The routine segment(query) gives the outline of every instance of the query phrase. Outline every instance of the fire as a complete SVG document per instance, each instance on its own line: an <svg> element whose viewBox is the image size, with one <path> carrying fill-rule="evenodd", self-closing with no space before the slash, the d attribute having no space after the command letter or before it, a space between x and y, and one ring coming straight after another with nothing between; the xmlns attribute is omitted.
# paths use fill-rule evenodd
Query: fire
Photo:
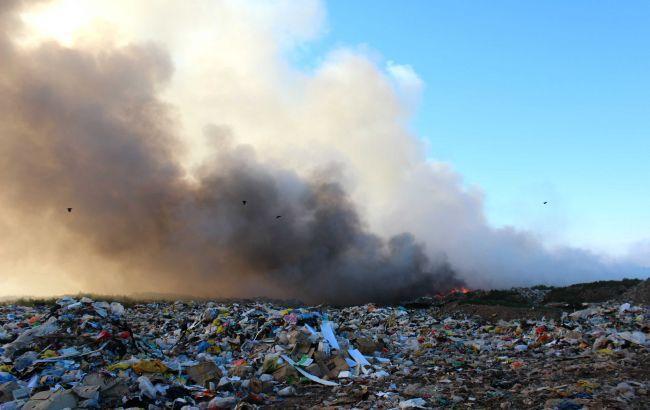
<svg viewBox="0 0 650 410"><path fill-rule="evenodd" d="M461 287L457 288L453 288L448 292L446 294L440 293L436 294L436 297L440 298L444 298L444 297L459 293L466 294L470 292L471 292L471 290L465 287Z"/></svg>
<svg viewBox="0 0 650 410"><path fill-rule="evenodd" d="M454 288L449 292L452 293L461 293L466 294L470 292L469 288L461 287L459 288Z"/></svg>

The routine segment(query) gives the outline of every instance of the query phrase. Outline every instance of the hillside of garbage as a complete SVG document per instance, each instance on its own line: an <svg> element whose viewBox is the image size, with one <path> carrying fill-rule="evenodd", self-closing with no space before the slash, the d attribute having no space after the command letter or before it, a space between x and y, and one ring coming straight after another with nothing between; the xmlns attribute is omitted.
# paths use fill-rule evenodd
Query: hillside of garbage
<svg viewBox="0 0 650 410"><path fill-rule="evenodd" d="M139 301L68 295L54 300L21 300L0 305L0 410L20 409L109 408L180 409L317 408L401 409L412 408L446 408L643 409L650 401L650 281L626 280L575 285L563 288L539 287L486 291L458 291L391 305L306 306L261 300L227 301L159 300Z"/></svg>

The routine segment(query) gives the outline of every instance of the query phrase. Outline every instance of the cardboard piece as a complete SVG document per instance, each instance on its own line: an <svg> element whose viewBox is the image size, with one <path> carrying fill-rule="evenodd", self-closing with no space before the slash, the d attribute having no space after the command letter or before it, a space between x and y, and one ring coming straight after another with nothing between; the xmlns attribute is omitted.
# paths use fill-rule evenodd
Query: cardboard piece
<svg viewBox="0 0 650 410"><path fill-rule="evenodd" d="M205 386L207 382L216 379L220 379L222 375L221 371L215 363L211 361L205 361L193 366L186 369L188 376L198 384L202 386Z"/></svg>
<svg viewBox="0 0 650 410"><path fill-rule="evenodd" d="M55 410L67 408L75 408L77 405L77 400L74 394L67 390L60 390L54 391L46 390L34 394L25 404L21 409L28 410Z"/></svg>

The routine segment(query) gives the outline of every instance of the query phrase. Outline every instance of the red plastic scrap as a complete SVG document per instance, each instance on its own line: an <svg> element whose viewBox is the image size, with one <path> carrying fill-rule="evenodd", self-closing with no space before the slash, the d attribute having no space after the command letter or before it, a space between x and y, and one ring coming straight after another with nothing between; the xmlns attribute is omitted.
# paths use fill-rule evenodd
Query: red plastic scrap
<svg viewBox="0 0 650 410"><path fill-rule="evenodd" d="M104 330L100 331L95 338L96 341L103 341L108 339L112 336L111 335L108 331Z"/></svg>
<svg viewBox="0 0 650 410"><path fill-rule="evenodd" d="M116 336L120 338L127 339L131 337L131 333L128 331L124 331L117 333L117 335Z"/></svg>

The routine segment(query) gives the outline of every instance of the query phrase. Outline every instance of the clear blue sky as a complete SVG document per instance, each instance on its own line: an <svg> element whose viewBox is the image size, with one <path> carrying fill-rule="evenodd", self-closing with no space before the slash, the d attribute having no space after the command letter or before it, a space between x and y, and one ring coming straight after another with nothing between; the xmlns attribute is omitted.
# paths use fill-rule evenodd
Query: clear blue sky
<svg viewBox="0 0 650 410"><path fill-rule="evenodd" d="M337 46L365 45L388 60L411 65L426 84L422 101L413 125L417 133L430 141L430 157L450 162L468 183L480 186L485 191L487 216L495 227L510 224L539 231L552 243L567 243L620 253L628 243L650 237L650 1L441 1L333 0L327 2L329 32L311 49L315 55Z"/></svg>

